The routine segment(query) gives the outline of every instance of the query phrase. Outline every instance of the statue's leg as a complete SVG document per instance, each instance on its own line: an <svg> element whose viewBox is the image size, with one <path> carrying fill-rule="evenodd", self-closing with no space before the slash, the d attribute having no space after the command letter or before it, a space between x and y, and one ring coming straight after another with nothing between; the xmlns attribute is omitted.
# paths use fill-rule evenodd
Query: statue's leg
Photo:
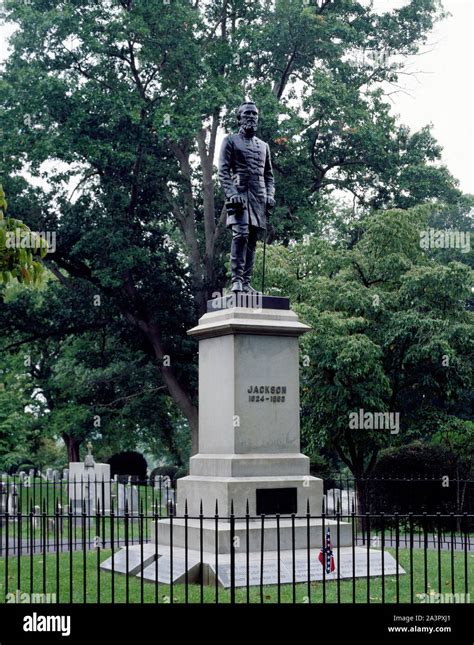
<svg viewBox="0 0 474 645"><path fill-rule="evenodd" d="M253 226L250 226L247 248L245 265L243 273L243 285L244 291L251 292L257 292L250 284L253 270L259 229Z"/></svg>
<svg viewBox="0 0 474 645"><path fill-rule="evenodd" d="M232 277L232 291L243 291L243 279L249 234L249 229L248 225L235 225L232 227L233 235L230 260Z"/></svg>

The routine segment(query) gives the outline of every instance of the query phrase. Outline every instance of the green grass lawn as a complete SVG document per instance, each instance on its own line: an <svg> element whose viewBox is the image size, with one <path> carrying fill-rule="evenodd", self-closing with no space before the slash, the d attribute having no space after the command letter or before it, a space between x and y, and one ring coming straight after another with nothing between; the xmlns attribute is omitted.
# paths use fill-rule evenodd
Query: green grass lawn
<svg viewBox="0 0 474 645"><path fill-rule="evenodd" d="M184 584L172 586L143 582L138 578L116 574L113 579L111 573L98 570L98 561L102 562L112 554L110 550L84 553L80 552L69 553L49 554L44 558L38 555L20 557L20 574L18 580L18 557L8 557L8 592L15 593L18 589L22 592L56 594L56 601L68 603L112 603L112 579L114 588L114 603L127 603L127 590L129 603L171 603L182 603L186 601L186 589ZM463 552L454 554L454 570L455 589L451 585L451 552L441 552L441 580L438 579L438 553L431 549L427 554L427 592L439 593L439 582L443 593L465 593L465 565ZM320 582L307 583L295 585L295 602L338 602L338 583L330 576L324 585ZM355 602L366 603L368 596L371 603L382 603L382 578L370 578L368 591L366 579L355 579ZM425 592L425 567L423 551L413 550L413 599L416 604L422 601L417 595ZM399 576L399 602L411 602L410 565L410 552L406 549L400 549L400 563L407 573ZM278 591L276 586L250 587L249 602L254 603L278 603ZM230 591L219 588L217 600L215 587L203 587L202 600L206 603L229 603ZM340 580L340 603L354 603L353 580ZM396 603L396 576L386 576L384 582L385 602ZM5 570L5 558L0 558L0 603L5 602L6 591ZM188 602L201 603L201 586L191 583L188 587ZM293 603L293 585L281 585L281 603ZM474 574L474 554L468 554L468 592L472 591L472 582ZM236 603L247 603L247 589L236 589ZM72 572L72 597L70 593L71 568ZM33 586L30 577L31 566L33 573ZM386 550L395 555L395 549Z"/></svg>

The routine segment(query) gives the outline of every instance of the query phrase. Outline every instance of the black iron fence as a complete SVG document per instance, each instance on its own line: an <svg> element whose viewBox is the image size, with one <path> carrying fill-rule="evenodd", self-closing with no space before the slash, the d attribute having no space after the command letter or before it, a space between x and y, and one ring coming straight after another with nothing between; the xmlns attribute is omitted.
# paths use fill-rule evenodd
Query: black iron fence
<svg viewBox="0 0 474 645"><path fill-rule="evenodd" d="M361 513L369 512L376 513L384 511L441 513L448 514L453 511L459 514L465 513L474 514L474 480L454 478L441 475L437 477L378 477L356 478L348 474L332 473L324 478L325 510L326 514L336 514L338 505L341 512L351 512L352 508ZM129 507L139 506L142 500L146 507L158 500L162 506L173 505L176 480L167 476L161 476L141 478L133 476L117 476L113 479L103 479L94 475L68 478L59 477L48 479L44 476L0 475L0 512L3 497L16 495L34 506L41 505L57 499L63 507L72 499L77 499L81 508L83 499L89 500L101 499L103 507L109 508L113 499L117 508L124 507L125 495L129 498Z"/></svg>
<svg viewBox="0 0 474 645"><path fill-rule="evenodd" d="M20 493L16 512L0 511L0 602L105 603L215 603L254 602L263 603L330 602L342 603L469 602L474 550L470 530L474 517L468 514L361 513L312 514L309 508L304 515L219 516L219 509L210 517L175 513L176 508L165 503L160 492L152 501L143 493L136 509L125 499L123 510L119 510L111 492L110 507L104 508L100 494L90 512L91 498L84 498L80 508L71 501L61 506L60 496L47 500L43 498L38 513L30 497L29 508Z"/></svg>
<svg viewBox="0 0 474 645"><path fill-rule="evenodd" d="M21 477L17 475L9 476L4 475L0 480L0 513L7 511L14 515L20 507L34 514L55 511L57 506L61 511L71 505L73 514L82 514L84 504L88 514L94 513L98 499L104 513L108 513L114 503L116 513L124 512L126 503L131 515L138 513L142 505L146 513L158 503L160 515L167 514L175 506L175 482L166 476L142 479L132 476L118 476L113 479L99 478L92 473L92 475L67 478L48 479L38 476Z"/></svg>
<svg viewBox="0 0 474 645"><path fill-rule="evenodd" d="M84 505L87 515L95 514L98 499L103 513L107 516L114 505L116 515L124 514L126 504L131 517L138 515L142 507L145 517L157 506L160 518L176 512L176 481L167 476L148 477L144 479L131 476L117 476L112 480L97 477L92 473L86 476L48 479L38 476L0 476L0 514L8 511L13 517L18 511L34 515L34 525L38 524L40 515L53 514L59 509L60 523L71 505L74 517L82 515ZM453 511L459 519L465 512L471 517L474 513L474 480L452 479L441 476L437 478L355 478L337 473L324 480L324 496L321 508L311 509L313 513L323 512L329 517L335 517L339 513L347 515L353 512L362 518L357 524L357 540L360 532L365 530L365 514L385 513L386 528L394 529L393 513L397 512L399 517L407 517L412 514L416 531L420 532L425 528L433 533L437 527L437 514L450 518ZM451 525L449 520L442 520L442 530L449 533ZM457 533L461 529L457 519ZM374 517L374 523L378 528L378 521Z"/></svg>
<svg viewBox="0 0 474 645"><path fill-rule="evenodd" d="M357 478L339 473L335 473L324 479L324 489L326 497L326 510L327 514L336 513L338 505L341 511L350 512L353 506L358 513L370 512L375 513L386 511L404 513L437 513L448 514L453 511L459 514L465 513L474 514L474 480L468 479L453 478L443 475L436 477L377 477Z"/></svg>

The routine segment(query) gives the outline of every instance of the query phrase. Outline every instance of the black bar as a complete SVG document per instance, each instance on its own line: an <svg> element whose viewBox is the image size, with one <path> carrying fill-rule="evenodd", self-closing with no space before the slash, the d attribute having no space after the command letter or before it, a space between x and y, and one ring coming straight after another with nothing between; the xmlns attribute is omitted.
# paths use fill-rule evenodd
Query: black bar
<svg viewBox="0 0 474 645"><path fill-rule="evenodd" d="M219 594L218 573L219 569L218 568L218 560L219 538L218 534L219 524L219 518L218 501L216 497L215 512L215 603L218 604L219 600Z"/></svg>
<svg viewBox="0 0 474 645"><path fill-rule="evenodd" d="M235 604L235 545L234 541L235 533L235 526L234 505L232 499L231 503L230 524L230 581L231 585L230 594L230 602L232 605Z"/></svg>
<svg viewBox="0 0 474 645"><path fill-rule="evenodd" d="M306 532L307 554L307 585L308 603L311 603L311 561L310 552L311 548L310 533L310 518L311 520L310 512L309 497L307 500L306 525Z"/></svg>
<svg viewBox="0 0 474 645"><path fill-rule="evenodd" d="M414 587L413 564L413 539L414 535L413 534L413 513L409 511L408 518L409 516L410 538L410 602L413 603L414 601Z"/></svg>
<svg viewBox="0 0 474 645"><path fill-rule="evenodd" d="M260 603L262 604L264 601L263 583L264 573L264 528L265 516L262 512L261 517L261 531L260 552L260 556L261 554L260 561Z"/></svg>
<svg viewBox="0 0 474 645"><path fill-rule="evenodd" d="M295 556L296 558L295 549L295 515L293 512L291 515L292 543L292 600L294 605L296 602L296 567Z"/></svg>
<svg viewBox="0 0 474 645"><path fill-rule="evenodd" d="M382 576L382 604L386 603L385 602L385 554L384 550L385 546L385 523L384 514L382 511L380 515L381 519L381 554Z"/></svg>
<svg viewBox="0 0 474 645"><path fill-rule="evenodd" d="M202 499L200 503L199 524L199 531L200 539L199 537L200 557L200 603L203 604L204 600L204 573L203 550L203 506Z"/></svg>
<svg viewBox="0 0 474 645"><path fill-rule="evenodd" d="M366 544L367 549L366 551L367 577L367 603L370 604L370 528L371 530L370 521L370 515L368 512L365 514L366 522L366 535L367 539Z"/></svg>

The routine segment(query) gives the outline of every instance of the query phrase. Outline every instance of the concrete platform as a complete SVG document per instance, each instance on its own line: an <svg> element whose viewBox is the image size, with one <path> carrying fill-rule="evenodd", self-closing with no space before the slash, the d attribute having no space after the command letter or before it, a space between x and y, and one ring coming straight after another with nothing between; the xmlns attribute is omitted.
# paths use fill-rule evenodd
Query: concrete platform
<svg viewBox="0 0 474 645"><path fill-rule="evenodd" d="M326 575L318 559L319 549L309 549L309 566L307 549L271 551L260 553L236 554L234 568L234 586L239 587L282 584L302 583L325 580L329 583L345 579L382 576L382 567L385 576L397 575L396 561L391 554L377 549L369 549L362 547L335 547L334 551L335 571ZM220 554L216 563L216 554L208 551L203 551L202 562L199 550L189 549L186 556L184 548L174 547L172 554L170 548L161 545L157 548L153 546L154 558L152 562L148 560L143 568L130 574L151 583L172 584L191 584L200 582L201 576L205 585L215 585L217 580L218 587L227 588L231 587L231 560L229 554ZM125 574L125 548L115 556L115 572ZM131 546L128 560L135 559L140 547ZM101 565L102 570L110 571L110 558ZM402 575L406 572L398 565L398 574ZM367 552L369 556L369 562L367 567Z"/></svg>

